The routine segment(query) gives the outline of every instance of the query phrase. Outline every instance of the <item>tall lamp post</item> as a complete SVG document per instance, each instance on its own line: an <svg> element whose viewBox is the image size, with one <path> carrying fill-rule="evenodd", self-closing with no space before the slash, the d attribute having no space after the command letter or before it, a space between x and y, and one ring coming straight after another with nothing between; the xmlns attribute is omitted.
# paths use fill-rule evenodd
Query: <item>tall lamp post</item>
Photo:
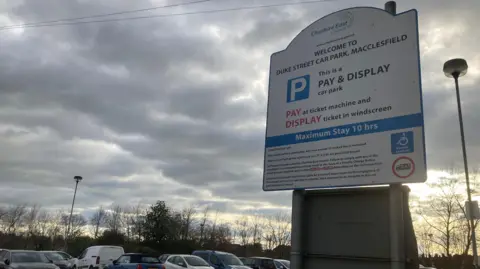
<svg viewBox="0 0 480 269"><path fill-rule="evenodd" d="M83 178L80 176L74 176L74 179L76 183L75 188L72 204L68 222L67 231L66 235L65 236L65 251L67 251L68 246L67 242L70 232L71 223L72 219L73 211L76 195L78 184Z"/></svg>
<svg viewBox="0 0 480 269"><path fill-rule="evenodd" d="M463 156L467 190L468 204L470 214L469 218L471 229L471 241L473 253L473 262L474 268L478 268L478 259L475 228L475 223L473 215L474 210L471 195L467 157L462 114L460 96L458 79L463 76L467 73L468 67L467 62L463 59L452 59L444 63L443 70L446 76L450 78L454 78L455 83L457 103L461 137Z"/></svg>

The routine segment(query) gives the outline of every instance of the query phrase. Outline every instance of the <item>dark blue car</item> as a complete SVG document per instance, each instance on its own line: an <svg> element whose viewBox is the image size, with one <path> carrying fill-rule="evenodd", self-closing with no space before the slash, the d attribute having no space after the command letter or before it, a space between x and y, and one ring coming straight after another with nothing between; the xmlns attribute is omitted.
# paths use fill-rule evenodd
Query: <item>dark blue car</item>
<svg viewBox="0 0 480 269"><path fill-rule="evenodd" d="M108 269L165 269L164 265L162 265L158 258L153 256L144 254L136 253L126 253L121 256L112 263L114 264L109 265Z"/></svg>

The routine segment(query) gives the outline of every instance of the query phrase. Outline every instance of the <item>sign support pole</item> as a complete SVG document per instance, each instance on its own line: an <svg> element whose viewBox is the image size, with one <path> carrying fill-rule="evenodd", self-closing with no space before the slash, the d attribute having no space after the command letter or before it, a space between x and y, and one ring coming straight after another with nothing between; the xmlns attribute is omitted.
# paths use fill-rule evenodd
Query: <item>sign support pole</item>
<svg viewBox="0 0 480 269"><path fill-rule="evenodd" d="M390 220L390 242L391 264L391 269L405 269L405 252L404 231L403 208L403 193L401 184L391 184L389 194ZM384 9L392 15L396 15L396 1L390 1L385 4Z"/></svg>
<svg viewBox="0 0 480 269"><path fill-rule="evenodd" d="M294 190L292 196L292 204L291 237L291 258L290 256L291 264L291 269L299 269L303 268L303 242L302 238L303 218L304 214L303 213L305 194L305 190Z"/></svg>
<svg viewBox="0 0 480 269"><path fill-rule="evenodd" d="M401 184L391 184L389 192L390 222L390 237L391 269L405 269L405 249L404 230L403 207L404 202L403 199L403 192Z"/></svg>

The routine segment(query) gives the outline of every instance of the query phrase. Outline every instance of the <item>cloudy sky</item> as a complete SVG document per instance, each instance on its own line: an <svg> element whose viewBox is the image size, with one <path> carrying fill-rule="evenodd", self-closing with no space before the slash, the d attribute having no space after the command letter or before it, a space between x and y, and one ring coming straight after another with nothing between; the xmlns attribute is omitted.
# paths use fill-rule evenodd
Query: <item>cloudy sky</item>
<svg viewBox="0 0 480 269"><path fill-rule="evenodd" d="M269 58L272 53L283 49L299 31L317 19L331 12L357 5L383 7L384 1L328 1L321 3L115 22L63 26L0 30L0 203L37 203L47 208L67 208L71 202L75 175L83 175L76 202L78 209L90 211L99 205L149 203L161 199L176 207L192 204L208 204L220 210L239 213L254 209L270 212L288 208L291 202L290 192L262 192L262 173ZM474 0L461 2L432 0L410 1L397 1L399 12L414 8L419 11L428 168L433 171L461 165L461 152L453 82L443 76L442 67L444 61L453 57L467 58L470 67L468 75L461 80L467 140L471 167L478 167L480 160L480 121L479 113L480 90L476 87L480 77L480 55L477 47L480 31L475 25L480 2ZM194 0L0 0L0 25L14 25L138 9L188 2ZM206 2L122 16L144 16L295 2L295 0L211 0Z"/></svg>

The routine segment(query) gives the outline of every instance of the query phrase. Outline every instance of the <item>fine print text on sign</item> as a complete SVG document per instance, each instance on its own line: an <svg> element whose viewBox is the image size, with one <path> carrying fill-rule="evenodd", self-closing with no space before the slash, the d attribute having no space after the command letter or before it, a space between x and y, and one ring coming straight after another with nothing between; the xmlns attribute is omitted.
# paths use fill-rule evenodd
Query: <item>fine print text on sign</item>
<svg viewBox="0 0 480 269"><path fill-rule="evenodd" d="M363 7L343 10L329 15L313 23L296 36L286 50L273 54L271 58L263 190L279 190L381 184L425 182L426 174L422 102L419 60L417 11L413 10L394 16L380 9Z"/></svg>

